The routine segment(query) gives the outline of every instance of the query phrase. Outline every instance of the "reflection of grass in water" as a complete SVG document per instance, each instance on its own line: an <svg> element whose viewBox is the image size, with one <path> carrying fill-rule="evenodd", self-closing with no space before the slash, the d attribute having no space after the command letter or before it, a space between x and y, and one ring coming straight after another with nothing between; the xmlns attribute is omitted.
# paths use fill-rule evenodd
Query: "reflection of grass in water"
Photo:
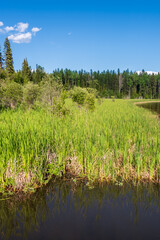
<svg viewBox="0 0 160 240"><path fill-rule="evenodd" d="M110 100L105 100L101 105L97 104L95 111L88 111L84 108L79 109L70 101L66 104L70 105L72 114L65 116L58 116L46 111L36 111L32 110L24 112L22 110L12 111L5 111L0 114L0 130L1 134L0 145L0 180L1 192L7 185L12 185L15 187L22 188L27 185L33 188L45 182L45 179L53 174L58 175L65 172L66 166L69 166L69 170L79 174L82 177L87 176L90 181L98 180L102 181L104 180L118 182L131 181L135 183L138 181L159 181L160 175L160 127L154 116L149 112L139 108L131 103L133 101L117 100L114 102Z"/></svg>
<svg viewBox="0 0 160 240"><path fill-rule="evenodd" d="M139 104L139 106L144 108L149 109L154 112L160 114L160 102L156 102L158 103L151 103Z"/></svg>
<svg viewBox="0 0 160 240"><path fill-rule="evenodd" d="M74 208L78 215L87 218L87 214L93 203L96 208L99 209L109 206L114 209L118 203L122 208L126 208L128 206L132 206L133 211L131 217L133 221L138 221L138 216L141 209L144 209L145 213L155 211L155 208L159 208L160 202L160 193L156 186L148 185L147 187L138 185L137 187L125 186L121 187L113 185L96 185L93 189L89 189L84 185L80 183L69 182L67 183L61 180L57 182L52 181L45 187L39 190L35 193L31 195L14 195L10 200L2 201L0 203L0 225L1 239L4 233L4 239L6 239L18 235L27 237L30 232L34 230L39 229L39 225L45 221L49 215L54 215L58 214L61 215L68 208Z"/></svg>
<svg viewBox="0 0 160 240"><path fill-rule="evenodd" d="M49 211L46 200L46 191L39 190L38 192L30 196L29 195L23 196L13 196L12 199L1 202L0 203L0 222L1 232L5 232L5 238L3 239L6 239L12 236L12 235L16 236L16 234L22 234L21 230L22 232L23 230L23 236L27 236L28 232L30 232L34 227L34 229L38 228L40 222L44 222L46 217L49 212Z"/></svg>

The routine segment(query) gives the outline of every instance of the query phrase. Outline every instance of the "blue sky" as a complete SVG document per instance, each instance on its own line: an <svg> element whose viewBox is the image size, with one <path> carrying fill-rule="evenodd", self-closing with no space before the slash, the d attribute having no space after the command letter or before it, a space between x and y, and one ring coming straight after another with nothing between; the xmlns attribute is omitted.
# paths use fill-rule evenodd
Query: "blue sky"
<svg viewBox="0 0 160 240"><path fill-rule="evenodd" d="M150 1L138 0L130 1L122 0L102 1L78 0L73 1L53 0L37 1L39 0L17 1L9 0L1 2L0 11L0 45L3 50L4 39L8 36L10 40L14 59L14 66L16 70L20 69L24 58L27 58L31 67L35 69L36 64L43 66L47 72L51 72L56 68L69 68L73 70L78 70L83 69L89 71L90 69L103 71L104 70L117 70L119 67L121 71L128 68L133 71L142 69L156 71L160 71L160 2L155 0Z"/></svg>

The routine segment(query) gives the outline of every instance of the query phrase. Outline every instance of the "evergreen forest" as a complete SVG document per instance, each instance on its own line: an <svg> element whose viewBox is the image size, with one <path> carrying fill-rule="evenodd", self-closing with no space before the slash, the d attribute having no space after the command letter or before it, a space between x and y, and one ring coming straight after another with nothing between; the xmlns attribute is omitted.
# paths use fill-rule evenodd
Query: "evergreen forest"
<svg viewBox="0 0 160 240"><path fill-rule="evenodd" d="M97 96L105 98L111 98L146 99L156 99L160 98L160 74L156 75L148 75L143 69L140 75L134 72L127 70L122 72L118 69L117 71L104 70L103 72L90 70L89 72L83 70L77 71L73 71L69 69L56 69L51 73L49 74L45 72L44 68L37 64L35 70L32 70L29 64L27 59L25 58L22 64L22 69L18 71L14 71L14 65L11 47L9 40L6 37L4 44L4 55L0 48L0 105L4 107L14 107L22 103L26 98L26 101L29 105L34 103L40 95L47 95L53 87L56 93L50 95L50 99L57 94L57 90L61 91L64 90L68 91L74 89L75 87L79 87L87 89L93 89Z"/></svg>

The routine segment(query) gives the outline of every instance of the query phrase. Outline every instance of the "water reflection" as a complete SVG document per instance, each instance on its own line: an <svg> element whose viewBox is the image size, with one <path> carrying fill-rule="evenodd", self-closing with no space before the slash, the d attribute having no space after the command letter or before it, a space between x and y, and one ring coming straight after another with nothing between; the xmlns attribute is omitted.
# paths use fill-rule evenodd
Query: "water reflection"
<svg viewBox="0 0 160 240"><path fill-rule="evenodd" d="M154 239L153 236L160 236L160 232L159 228L160 218L159 212L160 208L160 188L155 185L131 187L127 186L123 187L108 185L95 186L92 190L80 183L74 183L52 180L47 187L40 189L35 193L25 198L19 196L15 196L10 199L0 201L0 231L1 235L0 239L108 239L136 239L143 239L144 236L147 239Z"/></svg>
<svg viewBox="0 0 160 240"><path fill-rule="evenodd" d="M153 101L152 103L148 103L137 105L139 106L150 110L159 114L160 114L160 102L156 102L154 103Z"/></svg>

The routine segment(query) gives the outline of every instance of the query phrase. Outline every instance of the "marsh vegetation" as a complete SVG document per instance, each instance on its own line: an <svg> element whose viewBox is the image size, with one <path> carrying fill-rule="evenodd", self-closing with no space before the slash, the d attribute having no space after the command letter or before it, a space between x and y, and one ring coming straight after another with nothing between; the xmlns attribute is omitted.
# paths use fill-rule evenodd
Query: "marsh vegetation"
<svg viewBox="0 0 160 240"><path fill-rule="evenodd" d="M160 132L160 127L156 117L150 112L144 109L139 108L130 101L122 100L104 100L100 103L96 102L94 111L90 110L86 110L86 106L77 107L77 104L70 99L66 99L64 107L71 110L67 115L58 115L44 109L36 110L32 109L26 110L19 109L2 111L0 115L0 130L1 134L0 149L0 158L1 170L0 175L1 187L5 188L11 185L15 189L22 189L26 186L32 188L34 188L49 180L52 175L61 176L67 174L74 178L78 177L87 178L90 182L101 181L114 182L120 184L130 181L135 184L138 182L159 182L160 176L160 140L159 136Z"/></svg>
<svg viewBox="0 0 160 240"><path fill-rule="evenodd" d="M134 100L116 99L121 97L132 98L138 97L142 98L147 96L153 98L159 97L159 75L155 76L149 76L144 72L140 75L127 71L122 74L113 72L92 73L56 70L51 74L45 73L43 67L37 66L36 71L31 71L27 59L24 60L21 71L16 72L14 71L12 54L9 41L6 38L5 45L5 50L4 63L0 53L0 105L1 109L0 116L0 192L11 191L32 191L43 184L45 184L54 176L69 177L76 181L77 178L83 179L87 179L91 185L98 181L113 182L122 186L125 182L130 182L134 184L141 182L150 182L159 183L160 177L160 127L156 117L152 113L133 104ZM112 98L110 99L101 98L103 96ZM104 93L105 88L107 92Z"/></svg>

